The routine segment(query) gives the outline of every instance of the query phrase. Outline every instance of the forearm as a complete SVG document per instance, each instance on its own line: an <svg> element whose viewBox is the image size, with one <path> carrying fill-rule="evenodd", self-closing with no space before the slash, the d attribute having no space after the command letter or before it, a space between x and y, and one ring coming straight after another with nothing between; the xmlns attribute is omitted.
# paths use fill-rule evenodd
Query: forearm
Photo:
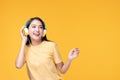
<svg viewBox="0 0 120 80"><path fill-rule="evenodd" d="M25 44L26 44L23 40L20 51L16 60L16 68L21 68L24 64L24 52Z"/></svg>
<svg viewBox="0 0 120 80"><path fill-rule="evenodd" d="M69 68L71 64L72 60L70 60L68 59L66 63L62 66L61 70L61 74L62 73L68 72L67 71Z"/></svg>

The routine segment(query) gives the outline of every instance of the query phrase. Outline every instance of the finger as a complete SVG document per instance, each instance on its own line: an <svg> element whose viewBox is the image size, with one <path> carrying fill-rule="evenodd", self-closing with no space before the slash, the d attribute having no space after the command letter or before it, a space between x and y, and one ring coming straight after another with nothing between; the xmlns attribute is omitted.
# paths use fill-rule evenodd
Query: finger
<svg viewBox="0 0 120 80"><path fill-rule="evenodd" d="M73 52L74 51L79 51L79 49L78 48L74 48Z"/></svg>
<svg viewBox="0 0 120 80"><path fill-rule="evenodd" d="M21 35L25 36L25 26L22 26L20 30Z"/></svg>
<svg viewBox="0 0 120 80"><path fill-rule="evenodd" d="M78 55L79 53L79 49L76 49L75 51Z"/></svg>
<svg viewBox="0 0 120 80"><path fill-rule="evenodd" d="M78 50L78 48L73 48L74 50Z"/></svg>
<svg viewBox="0 0 120 80"><path fill-rule="evenodd" d="M25 26L22 26L20 30L20 32L22 32Z"/></svg>
<svg viewBox="0 0 120 80"><path fill-rule="evenodd" d="M73 48L69 51L72 52L76 51L75 50L75 48Z"/></svg>
<svg viewBox="0 0 120 80"><path fill-rule="evenodd" d="M21 37L23 35L23 31L24 27L23 25L20 30Z"/></svg>
<svg viewBox="0 0 120 80"><path fill-rule="evenodd" d="M75 51L78 55L79 52L79 49L78 48L75 48L71 49L72 55Z"/></svg>
<svg viewBox="0 0 120 80"><path fill-rule="evenodd" d="M74 49L78 50L80 49L76 48Z"/></svg>

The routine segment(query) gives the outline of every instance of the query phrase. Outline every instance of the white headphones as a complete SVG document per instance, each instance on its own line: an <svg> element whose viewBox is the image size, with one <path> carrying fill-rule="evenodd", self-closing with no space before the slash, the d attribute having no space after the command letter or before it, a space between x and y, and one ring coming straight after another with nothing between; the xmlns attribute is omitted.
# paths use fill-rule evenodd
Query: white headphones
<svg viewBox="0 0 120 80"><path fill-rule="evenodd" d="M45 27L42 37L44 37L46 34L46 29Z"/></svg>
<svg viewBox="0 0 120 80"><path fill-rule="evenodd" d="M29 35L28 30L27 26L28 28L28 24L29 20L28 22L27 20L26 25L24 29L24 34L25 36ZM44 37L46 34L46 28L45 26L42 37Z"/></svg>
<svg viewBox="0 0 120 80"><path fill-rule="evenodd" d="M29 29L25 27L24 30L24 34L25 36L29 35L28 30ZM46 34L46 30L45 28L42 36L43 38Z"/></svg>

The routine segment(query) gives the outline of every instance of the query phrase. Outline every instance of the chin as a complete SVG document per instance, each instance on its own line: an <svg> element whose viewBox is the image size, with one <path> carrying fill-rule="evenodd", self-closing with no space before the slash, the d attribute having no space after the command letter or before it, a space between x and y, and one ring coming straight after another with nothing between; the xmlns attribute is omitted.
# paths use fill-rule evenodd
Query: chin
<svg viewBox="0 0 120 80"><path fill-rule="evenodd" d="M41 40L41 37L34 37L33 39L37 41Z"/></svg>

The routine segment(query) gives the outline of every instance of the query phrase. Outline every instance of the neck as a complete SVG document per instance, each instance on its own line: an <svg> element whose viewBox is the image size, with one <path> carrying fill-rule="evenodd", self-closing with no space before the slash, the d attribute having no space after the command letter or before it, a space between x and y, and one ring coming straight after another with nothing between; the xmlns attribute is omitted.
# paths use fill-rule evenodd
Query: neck
<svg viewBox="0 0 120 80"><path fill-rule="evenodd" d="M31 40L31 43L33 46L38 45L42 42L42 40L36 41L35 40Z"/></svg>

